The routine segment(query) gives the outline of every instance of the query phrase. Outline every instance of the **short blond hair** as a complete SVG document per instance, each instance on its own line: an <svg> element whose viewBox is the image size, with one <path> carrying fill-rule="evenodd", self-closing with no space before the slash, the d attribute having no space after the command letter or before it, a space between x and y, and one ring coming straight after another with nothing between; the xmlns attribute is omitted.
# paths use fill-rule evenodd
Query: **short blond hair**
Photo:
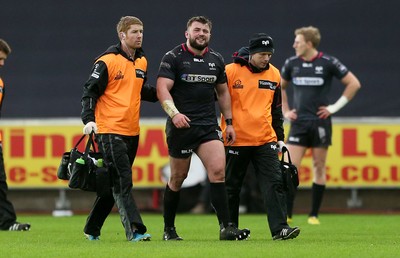
<svg viewBox="0 0 400 258"><path fill-rule="evenodd" d="M303 35L304 38L306 42L311 42L314 48L317 48L319 45L321 40L321 36L320 32L318 28L311 26L307 26L309 27L302 27L295 30L295 36L299 35Z"/></svg>
<svg viewBox="0 0 400 258"><path fill-rule="evenodd" d="M133 16L122 16L116 27L118 35L122 32L126 33L131 25L139 25L143 26L143 22L138 18Z"/></svg>

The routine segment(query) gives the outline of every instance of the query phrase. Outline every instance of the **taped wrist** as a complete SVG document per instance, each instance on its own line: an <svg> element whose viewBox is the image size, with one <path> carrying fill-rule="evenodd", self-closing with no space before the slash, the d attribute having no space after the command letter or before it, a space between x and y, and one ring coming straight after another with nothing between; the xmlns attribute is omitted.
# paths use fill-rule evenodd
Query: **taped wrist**
<svg viewBox="0 0 400 258"><path fill-rule="evenodd" d="M327 106L327 110L332 114L336 113L337 112L346 105L349 101L347 97L343 96L341 96L336 102L335 104L329 105Z"/></svg>
<svg viewBox="0 0 400 258"><path fill-rule="evenodd" d="M173 101L171 100L166 100L162 103L162 107L166 113L167 113L169 117L173 118L176 115L180 113L175 106Z"/></svg>

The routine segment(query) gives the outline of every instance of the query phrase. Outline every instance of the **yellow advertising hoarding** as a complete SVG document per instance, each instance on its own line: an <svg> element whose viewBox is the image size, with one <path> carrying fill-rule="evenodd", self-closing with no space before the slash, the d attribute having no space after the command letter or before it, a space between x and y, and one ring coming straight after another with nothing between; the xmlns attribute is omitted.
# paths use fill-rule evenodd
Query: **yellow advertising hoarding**
<svg viewBox="0 0 400 258"><path fill-rule="evenodd" d="M400 187L400 124L388 122L386 123L345 123L335 122L333 126L333 143L328 152L327 165L327 187ZM312 183L312 160L310 151L307 151L306 155L299 170L299 174L302 187L310 187Z"/></svg>
<svg viewBox="0 0 400 258"><path fill-rule="evenodd" d="M333 129L333 144L330 149L327 162L328 176L328 187L400 187L400 124L386 123L345 123L335 122ZM64 119L60 120L2 120L0 126L0 130L3 136L3 152L8 183L10 188L59 188L68 187L66 181L59 180L56 175L62 154L71 149L82 135L82 125L77 118L73 120ZM162 168L168 164L168 154L164 131L164 119L147 120L143 119L141 123L141 133L138 151L133 168L133 175L134 187L151 188L165 187L161 177ZM312 161L311 156L308 151L299 170L301 187L310 187L312 183ZM78 149L83 150L83 142Z"/></svg>
<svg viewBox="0 0 400 258"><path fill-rule="evenodd" d="M82 124L77 119L72 121L58 120L12 121L3 121L0 125L0 130L3 136L3 152L8 183L10 188L57 188L68 187L67 181L57 179L57 170L63 153L72 149L82 135ZM164 128L164 120L151 120L142 122L139 146L135 162L133 168L133 178L135 187L163 187L166 185L162 182L160 172L162 168L168 164L168 152L165 139ZM80 151L84 150L85 140L77 147Z"/></svg>

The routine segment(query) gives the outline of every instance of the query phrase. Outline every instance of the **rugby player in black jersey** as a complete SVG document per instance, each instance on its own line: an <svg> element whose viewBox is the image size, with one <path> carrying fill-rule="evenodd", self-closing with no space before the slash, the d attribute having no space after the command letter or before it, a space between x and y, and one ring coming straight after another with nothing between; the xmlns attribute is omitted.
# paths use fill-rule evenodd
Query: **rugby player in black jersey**
<svg viewBox="0 0 400 258"><path fill-rule="evenodd" d="M295 30L295 38L293 46L297 55L287 59L281 71L282 81L282 106L285 118L291 121L289 136L286 144L290 152L293 163L299 168L307 148L311 148L313 161L312 205L308 220L309 225L320 225L318 214L322 201L326 183L326 161L328 148L331 144L332 132L331 116L345 106L355 95L361 86L357 77L344 66L338 59L317 50L320 42L321 36L318 28L310 26L300 28ZM328 99L333 77L338 78L345 87L341 96L334 104L330 104ZM288 194L288 222L291 222L295 193ZM290 110L286 91L290 81L293 87L293 108Z"/></svg>
<svg viewBox="0 0 400 258"><path fill-rule="evenodd" d="M225 153L221 129L218 125L215 103L215 93L221 111L226 119L228 125L226 131L229 145L235 141L235 134L232 124L232 116L230 102L230 97L226 83L224 62L222 56L208 47L212 25L210 20L203 16L197 16L189 19L185 33L186 43L177 46L165 54L161 62L157 82L157 95L163 108L168 115L166 126L166 135L170 160L171 176L165 188L163 209L164 223L164 231L163 240L183 240L176 232L175 221L177 207L179 203L181 186L188 173L192 152L196 153L206 168L210 182L210 197L220 225L220 240L246 240L250 234L249 229L240 230L230 221L225 186Z"/></svg>

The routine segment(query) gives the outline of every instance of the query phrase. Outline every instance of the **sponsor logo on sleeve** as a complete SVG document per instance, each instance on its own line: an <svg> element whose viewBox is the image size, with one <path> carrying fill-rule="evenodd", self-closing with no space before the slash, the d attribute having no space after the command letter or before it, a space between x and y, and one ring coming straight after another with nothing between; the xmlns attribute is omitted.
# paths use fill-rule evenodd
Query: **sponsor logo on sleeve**
<svg viewBox="0 0 400 258"><path fill-rule="evenodd" d="M99 68L99 64L95 64L93 71L91 75L91 77L96 78L94 79L98 79L100 74L97 70Z"/></svg>
<svg viewBox="0 0 400 258"><path fill-rule="evenodd" d="M164 68L169 69L171 68L171 65L169 63L165 62L161 62L160 64L160 68Z"/></svg>

